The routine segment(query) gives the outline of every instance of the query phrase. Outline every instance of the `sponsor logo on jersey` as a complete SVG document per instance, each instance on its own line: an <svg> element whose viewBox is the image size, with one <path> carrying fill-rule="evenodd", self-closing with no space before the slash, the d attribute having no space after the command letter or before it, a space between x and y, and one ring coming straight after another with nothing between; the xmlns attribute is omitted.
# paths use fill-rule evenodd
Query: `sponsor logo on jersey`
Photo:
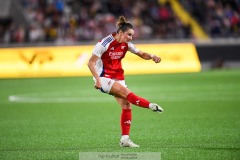
<svg viewBox="0 0 240 160"><path fill-rule="evenodd" d="M113 47L109 50L114 50L114 47Z"/></svg>
<svg viewBox="0 0 240 160"><path fill-rule="evenodd" d="M111 59L120 59L124 53L122 52L109 52L109 57L110 55Z"/></svg>

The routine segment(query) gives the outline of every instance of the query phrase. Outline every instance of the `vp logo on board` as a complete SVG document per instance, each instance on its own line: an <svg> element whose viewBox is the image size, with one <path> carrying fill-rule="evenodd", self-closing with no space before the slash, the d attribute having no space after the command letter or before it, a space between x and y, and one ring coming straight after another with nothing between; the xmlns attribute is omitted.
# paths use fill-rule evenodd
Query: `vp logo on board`
<svg viewBox="0 0 240 160"><path fill-rule="evenodd" d="M44 64L49 62L53 60L53 58L52 54L46 51L35 51L37 52L33 52L32 54L26 54L26 53L24 54L23 52L19 52L19 55L21 59L22 60L26 63L30 65L37 64L43 65Z"/></svg>

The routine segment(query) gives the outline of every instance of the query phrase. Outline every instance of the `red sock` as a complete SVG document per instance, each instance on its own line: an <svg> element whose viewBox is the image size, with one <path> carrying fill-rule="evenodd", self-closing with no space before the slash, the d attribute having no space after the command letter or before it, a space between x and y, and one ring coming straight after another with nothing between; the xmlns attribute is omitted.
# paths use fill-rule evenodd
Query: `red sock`
<svg viewBox="0 0 240 160"><path fill-rule="evenodd" d="M139 97L133 93L131 93L133 92L129 93L126 99L131 103L138 106L145 108L149 108L149 106L150 102L147 100L143 98Z"/></svg>
<svg viewBox="0 0 240 160"><path fill-rule="evenodd" d="M120 121L121 125L122 135L129 135L130 131L132 117L132 113L131 111L133 110L129 109L122 109L121 117Z"/></svg>

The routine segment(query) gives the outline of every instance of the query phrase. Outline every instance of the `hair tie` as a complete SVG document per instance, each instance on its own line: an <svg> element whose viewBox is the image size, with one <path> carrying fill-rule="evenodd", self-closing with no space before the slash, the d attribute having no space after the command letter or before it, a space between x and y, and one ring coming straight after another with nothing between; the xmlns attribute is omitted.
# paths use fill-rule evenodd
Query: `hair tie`
<svg viewBox="0 0 240 160"><path fill-rule="evenodd" d="M123 27L124 24L126 24L126 22L122 22L119 26L119 28Z"/></svg>

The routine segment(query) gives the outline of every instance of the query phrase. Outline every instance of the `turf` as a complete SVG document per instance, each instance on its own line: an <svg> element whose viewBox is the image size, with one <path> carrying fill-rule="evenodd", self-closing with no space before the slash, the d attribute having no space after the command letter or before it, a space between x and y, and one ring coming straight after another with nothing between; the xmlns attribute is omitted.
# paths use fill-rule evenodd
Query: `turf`
<svg viewBox="0 0 240 160"><path fill-rule="evenodd" d="M162 160L175 159L239 159L240 155L240 70L221 70L219 71L207 71L199 73L166 74L152 75L126 75L126 81L129 88L137 94L161 105L165 109L163 114L155 113L149 110L133 106L133 119L131 133L131 139L136 143L140 145L140 148L119 148L119 142L120 135L119 118L121 110L112 96L98 92L93 87L92 77L45 78L25 79L0 79L0 159L7 160L24 159L75 160L79 159L79 153L86 152L160 152Z"/></svg>

